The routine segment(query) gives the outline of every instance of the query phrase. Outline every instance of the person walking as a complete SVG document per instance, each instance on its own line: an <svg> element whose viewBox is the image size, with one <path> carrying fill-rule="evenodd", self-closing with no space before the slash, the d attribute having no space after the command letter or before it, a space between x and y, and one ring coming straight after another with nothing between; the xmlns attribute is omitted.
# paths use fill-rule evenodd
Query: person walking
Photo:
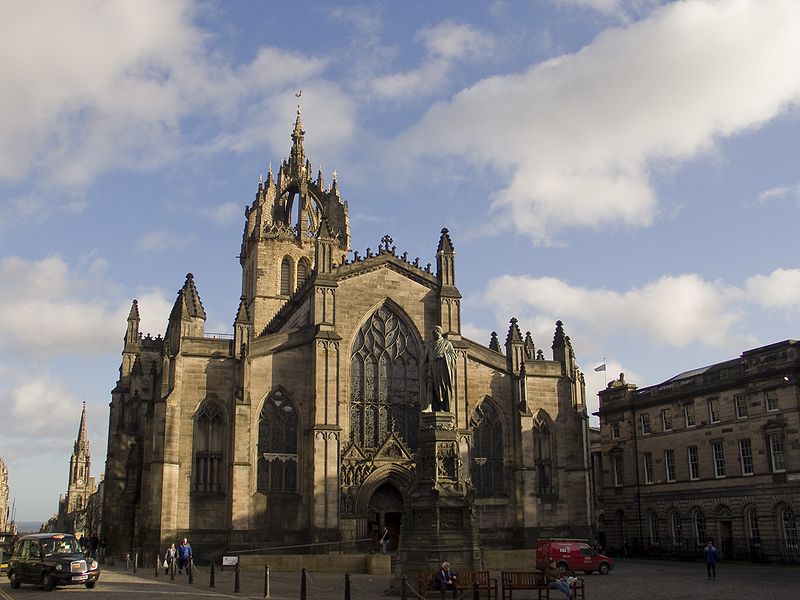
<svg viewBox="0 0 800 600"><path fill-rule="evenodd" d="M177 549L177 564L178 572L182 572L185 567L187 573L191 567L192 549L188 542L187 538L183 538Z"/></svg>
<svg viewBox="0 0 800 600"><path fill-rule="evenodd" d="M382 535L380 539L380 550L382 554L387 554L388 550L389 538L389 532L387 527L384 527Z"/></svg>
<svg viewBox="0 0 800 600"><path fill-rule="evenodd" d="M708 581L715 581L716 577L716 564L718 561L718 555L717 550L714 546L712 540L708 540L707 544L704 550L704 556L707 569Z"/></svg>
<svg viewBox="0 0 800 600"><path fill-rule="evenodd" d="M165 553L163 565L165 573L169 573L169 570L172 566L175 560L177 555L177 550L173 541L167 549Z"/></svg>

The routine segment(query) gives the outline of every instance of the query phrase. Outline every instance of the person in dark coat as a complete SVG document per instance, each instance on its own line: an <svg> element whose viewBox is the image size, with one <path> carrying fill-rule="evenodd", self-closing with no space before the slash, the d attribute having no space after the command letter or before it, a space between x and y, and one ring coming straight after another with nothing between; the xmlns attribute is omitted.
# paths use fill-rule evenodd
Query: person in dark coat
<svg viewBox="0 0 800 600"><path fill-rule="evenodd" d="M436 576L436 587L441 593L441 598L444 599L447 590L452 590L453 594L453 598L457 598L457 577L454 571L451 570L449 562L444 561Z"/></svg>
<svg viewBox="0 0 800 600"><path fill-rule="evenodd" d="M715 581L716 577L716 564L718 561L718 555L717 550L714 546L712 540L709 540L704 550L704 556L707 569L708 580Z"/></svg>

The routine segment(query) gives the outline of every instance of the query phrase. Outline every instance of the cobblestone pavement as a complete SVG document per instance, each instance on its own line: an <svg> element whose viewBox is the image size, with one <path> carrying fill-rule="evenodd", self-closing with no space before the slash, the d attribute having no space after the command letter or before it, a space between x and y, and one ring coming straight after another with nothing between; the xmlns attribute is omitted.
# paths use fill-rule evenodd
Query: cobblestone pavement
<svg viewBox="0 0 800 600"><path fill-rule="evenodd" d="M800 594L800 566L756 565L748 563L722 563L717 566L717 580L708 582L704 564L681 562L627 559L617 561L615 568L609 576L593 575L586 576L586 600L687 600L704 599L745 600L765 598L771 600L796 600ZM193 586L199 592L206 594L213 591L220 595L254 598L264 598L264 572L240 572L240 594L234 594L234 573L230 570L216 573L214 590L209 589L209 573L207 568L199 568ZM344 575L310 572L307 587L307 600L327 600L344 599ZM398 592L388 593L392 577L358 574L352 574L351 579L351 600L396 596ZM280 600L300 598L300 573L274 573L270 574L270 597ZM513 597L522 600L536 598L535 592L516 592ZM175 583L186 594L188 586L185 576L177 576ZM153 579L153 573L140 570L138 576ZM555 600L561 600L562 595L553 590L551 597ZM408 600L415 600L416 596L409 590ZM500 576L498 572L491 574L499 580ZM465 600L471 600L471 594L466 594Z"/></svg>

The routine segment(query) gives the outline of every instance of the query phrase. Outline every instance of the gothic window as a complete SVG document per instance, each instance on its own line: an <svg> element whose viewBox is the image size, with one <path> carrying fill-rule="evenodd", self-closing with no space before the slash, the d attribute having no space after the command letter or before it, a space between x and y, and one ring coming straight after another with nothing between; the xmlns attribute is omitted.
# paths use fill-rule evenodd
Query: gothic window
<svg viewBox="0 0 800 600"><path fill-rule="evenodd" d="M473 443L471 451L471 476L478 495L487 496L503 493L503 433L501 419L493 403L489 400L484 400L475 410L470 420L470 427L473 432Z"/></svg>
<svg viewBox="0 0 800 600"><path fill-rule="evenodd" d="M291 260L288 256L283 259L281 264L280 277L280 295L289 295L291 292L291 270L292 265Z"/></svg>
<svg viewBox="0 0 800 600"><path fill-rule="evenodd" d="M552 433L549 426L546 422L542 421L535 425L533 430L534 440L534 462L536 482L536 494L540 496L546 496L555 494L553 463Z"/></svg>
<svg viewBox="0 0 800 600"><path fill-rule="evenodd" d="M309 269L309 263L305 258L301 258L298 262L297 271L297 289L303 286L308 277Z"/></svg>
<svg viewBox="0 0 800 600"><path fill-rule="evenodd" d="M395 432L412 449L416 449L419 412L419 363L417 345L411 329L385 304L369 317L356 334L351 357L351 394L350 413L351 441L364 449L378 449L390 432Z"/></svg>
<svg viewBox="0 0 800 600"><path fill-rule="evenodd" d="M279 389L269 397L262 408L259 423L257 488L261 492L276 491L296 492L298 488L298 416L295 406Z"/></svg>
<svg viewBox="0 0 800 600"><path fill-rule="evenodd" d="M222 464L224 433L224 420L221 409L215 402L205 402L196 416L194 424L194 490L201 492L218 492L223 490L222 482L224 475L224 468Z"/></svg>

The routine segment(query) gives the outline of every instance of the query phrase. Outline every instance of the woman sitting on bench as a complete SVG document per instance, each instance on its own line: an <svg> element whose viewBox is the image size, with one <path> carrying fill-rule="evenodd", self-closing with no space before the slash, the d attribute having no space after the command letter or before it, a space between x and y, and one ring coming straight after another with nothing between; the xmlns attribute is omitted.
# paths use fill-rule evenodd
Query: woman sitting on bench
<svg viewBox="0 0 800 600"><path fill-rule="evenodd" d="M572 595L570 586L566 577L562 576L562 572L556 565L555 561L551 560L545 572L545 580L549 588L557 589L565 593L568 600L571 600Z"/></svg>

